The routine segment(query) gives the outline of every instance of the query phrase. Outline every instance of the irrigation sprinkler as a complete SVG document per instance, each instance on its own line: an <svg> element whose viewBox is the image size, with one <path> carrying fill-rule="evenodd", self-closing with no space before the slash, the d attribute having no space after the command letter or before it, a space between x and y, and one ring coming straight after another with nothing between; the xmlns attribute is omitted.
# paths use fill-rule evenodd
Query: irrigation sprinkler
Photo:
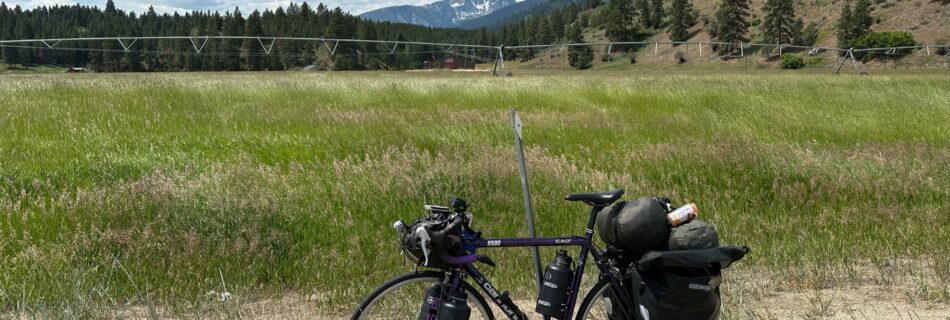
<svg viewBox="0 0 950 320"><path fill-rule="evenodd" d="M529 235L530 238L536 238L534 223L534 216L526 169L526 162L523 148L522 137L522 123L516 109L511 108L511 116L515 139L516 152L518 156L520 177L523 194L524 205ZM532 253L537 277L538 290L540 290L542 281L541 274L541 270L539 254L539 248L535 246Z"/></svg>
<svg viewBox="0 0 950 320"><path fill-rule="evenodd" d="M245 40L256 41L262 49L260 55L279 56L300 56L300 53L274 52L276 41L298 41L311 42L323 47L331 57L338 55L349 55L349 53L339 52L340 44L375 44L384 47L389 55L394 55L401 44L407 48L413 45L438 47L434 51L416 51L404 53L444 53L491 63L492 75L497 76L500 68L507 77L511 75L504 60L504 50L559 48L605 46L608 55L616 45L629 45L642 46L645 51L652 43L655 56L659 56L659 45L686 45L687 54L690 44L697 44L700 56L715 54L703 48L705 44L711 49L719 48L723 53L719 56L725 59L742 58L747 68L749 55L744 54L746 47L753 49L761 47L772 48L766 54L770 57L783 54L786 49L799 49L812 56L827 51L838 52L841 58L834 73L838 74L849 58L857 73L866 74L857 64L853 54L865 52L874 53L879 51L886 55L895 55L904 50L917 50L916 55L938 55L950 57L950 45L937 43L927 45L856 49L803 46L787 44L737 43L706 41L695 42L655 41L569 43L522 45L512 46L406 41L358 39L287 37L277 36L229 36L225 35L177 36L134 36L123 35L107 37L12 39L0 40L0 46L7 48L18 48L38 50L64 50L119 53L189 54L198 55L208 54L227 55L258 55L257 53L226 52L204 52L209 40ZM133 49L134 43L141 41L188 40L192 45L193 52L169 51L161 51L142 49ZM117 50L109 49L96 49L84 47L62 47L61 43L87 42L89 41L117 41L121 48ZM484 50L496 53L494 58L474 58L459 52L459 50Z"/></svg>

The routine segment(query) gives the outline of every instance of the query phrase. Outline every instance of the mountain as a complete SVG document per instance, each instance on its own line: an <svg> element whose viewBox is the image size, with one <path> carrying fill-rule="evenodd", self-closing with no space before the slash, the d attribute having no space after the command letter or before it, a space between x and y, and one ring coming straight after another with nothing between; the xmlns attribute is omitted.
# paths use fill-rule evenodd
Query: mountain
<svg viewBox="0 0 950 320"><path fill-rule="evenodd" d="M420 6L403 5L379 9L363 13L359 17L369 20L407 23L433 27L454 27L459 23L487 15L498 10L521 2L526 0L443 0ZM528 0L537 2L542 0Z"/></svg>
<svg viewBox="0 0 950 320"><path fill-rule="evenodd" d="M584 0L525 0L525 1L508 6L497 10L486 15L458 23L455 27L465 29L471 29L486 28L495 30L501 28L502 26L517 22L531 15L544 14L548 14L556 9L567 7L573 3L579 4L583 4Z"/></svg>

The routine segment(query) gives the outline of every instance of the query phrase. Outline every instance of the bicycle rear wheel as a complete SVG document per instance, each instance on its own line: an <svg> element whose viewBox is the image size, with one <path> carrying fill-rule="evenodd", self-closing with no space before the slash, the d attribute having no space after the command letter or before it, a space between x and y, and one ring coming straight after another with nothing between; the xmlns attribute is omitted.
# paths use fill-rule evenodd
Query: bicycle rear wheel
<svg viewBox="0 0 950 320"><path fill-rule="evenodd" d="M604 279L593 286L578 309L576 317L576 320L622 320L626 319L625 314L629 315L631 319L641 319L643 314L634 314L634 312L639 313L639 310L624 310L617 294L612 288L608 279ZM625 294L623 291L618 294Z"/></svg>
<svg viewBox="0 0 950 320"><path fill-rule="evenodd" d="M442 282L446 273L431 271L425 272L411 273L395 278L385 283L366 297L352 316L352 320L400 319L417 320L427 289L434 284ZM460 285L468 295L467 303L472 311L470 320L495 320L493 313L483 296L467 283L461 281Z"/></svg>

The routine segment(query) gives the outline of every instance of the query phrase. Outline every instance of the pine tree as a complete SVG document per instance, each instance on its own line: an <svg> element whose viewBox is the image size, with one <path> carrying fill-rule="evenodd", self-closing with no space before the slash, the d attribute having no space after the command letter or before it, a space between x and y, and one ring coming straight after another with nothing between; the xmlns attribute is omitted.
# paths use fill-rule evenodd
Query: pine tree
<svg viewBox="0 0 950 320"><path fill-rule="evenodd" d="M871 5L869 0L858 0L852 13L852 18L853 22L852 27L852 35L855 39L862 37L870 32L870 28L873 23L873 19L870 15Z"/></svg>
<svg viewBox="0 0 950 320"><path fill-rule="evenodd" d="M852 28L851 26L853 21L852 15L852 11L850 3L846 3L842 10L840 14L839 20L837 24L837 35L838 45L840 48L844 48L851 47L849 43L853 40L851 32Z"/></svg>
<svg viewBox="0 0 950 320"><path fill-rule="evenodd" d="M347 15L343 13L342 9L337 8L330 13L330 17L325 32L327 38L336 39L345 39L355 37L355 26L352 20L347 19ZM332 70L353 70L358 68L353 54L357 52L351 43L338 43L334 45L336 48L332 58L333 63Z"/></svg>
<svg viewBox="0 0 950 320"><path fill-rule="evenodd" d="M805 27L798 37L796 37L795 44L800 45L807 46L811 46L815 44L818 40L819 32L817 24L812 22ZM803 23L801 19L799 19L797 24L802 25Z"/></svg>
<svg viewBox="0 0 950 320"><path fill-rule="evenodd" d="M554 42L564 37L565 29L565 25L564 20L563 13L561 9L556 9L553 13L549 15L548 24L550 29L553 33Z"/></svg>
<svg viewBox="0 0 950 320"><path fill-rule="evenodd" d="M379 48L379 44L369 43L360 43L358 46L359 55L358 64L364 66L365 68L373 70L381 68L378 58ZM373 40L378 38L376 29L371 22L360 21L357 25L357 30L356 35L357 39Z"/></svg>
<svg viewBox="0 0 950 320"><path fill-rule="evenodd" d="M852 10L849 2L843 7L842 12L837 25L837 32L839 47L844 48L851 47L853 42L868 34L873 23L873 19L870 15L870 2L867 0L858 0Z"/></svg>
<svg viewBox="0 0 950 320"><path fill-rule="evenodd" d="M263 54L262 42L257 39L244 39L241 50L241 56L243 61L243 65L244 70L254 71L261 70L261 54ZM256 10L247 18L244 35L247 36L258 37L263 35L263 29L261 23L261 19L260 12Z"/></svg>
<svg viewBox="0 0 950 320"><path fill-rule="evenodd" d="M592 49L588 46L571 46L569 50L568 59L569 65L574 68L581 70L590 68L593 60L593 56ZM581 27L572 25L567 27L566 36L569 42L574 43L584 43Z"/></svg>
<svg viewBox="0 0 950 320"><path fill-rule="evenodd" d="M113 16L117 14L117 10L113 1L111 0L107 0L105 7L105 14L108 16Z"/></svg>
<svg viewBox="0 0 950 320"><path fill-rule="evenodd" d="M800 34L801 30L800 22L796 20L795 15L793 0L767 0L763 9L765 13L762 25L762 34L766 43L777 44L789 44L793 43L796 36Z"/></svg>
<svg viewBox="0 0 950 320"><path fill-rule="evenodd" d="M539 43L551 43L557 39L553 37L553 32L548 23L547 17L539 16L534 19L534 31L533 31L536 36L535 40Z"/></svg>
<svg viewBox="0 0 950 320"><path fill-rule="evenodd" d="M609 2L606 14L605 28L605 32L608 39L613 42L617 42L632 41L635 33L635 28L633 25L633 9L629 1L618 0Z"/></svg>
<svg viewBox="0 0 950 320"><path fill-rule="evenodd" d="M647 28L651 27L650 18L652 12L650 6L650 0L636 0L636 4L635 6L639 21L642 28Z"/></svg>
<svg viewBox="0 0 950 320"><path fill-rule="evenodd" d="M11 9L10 11L4 2L0 2L0 39L8 39L14 37L14 19L16 18ZM18 50L14 48L0 47L0 55L6 68L13 68L18 62L18 58L17 56Z"/></svg>
<svg viewBox="0 0 950 320"><path fill-rule="evenodd" d="M671 10L671 23L668 30L671 40L676 41L686 41L690 38L689 28L693 26L696 23L692 5L689 0L673 0Z"/></svg>
<svg viewBox="0 0 950 320"><path fill-rule="evenodd" d="M662 27L663 18L665 17L665 12L664 7L663 0L652 0L651 6L651 10L649 22L651 27L655 29L658 29Z"/></svg>
<svg viewBox="0 0 950 320"><path fill-rule="evenodd" d="M746 35L750 24L748 20L749 16L749 4L748 0L723 0L715 15L717 22L717 27L714 39L719 42L732 43L739 43L747 41ZM738 50L735 45L720 45L715 48L721 54L731 53Z"/></svg>
<svg viewBox="0 0 950 320"><path fill-rule="evenodd" d="M242 35L245 31L245 21L238 7L235 7L234 12L225 14L224 35ZM241 60L237 57L229 56L224 58L224 66L226 70L232 71L241 70ZM225 39L221 50L225 52L240 52L241 40Z"/></svg>

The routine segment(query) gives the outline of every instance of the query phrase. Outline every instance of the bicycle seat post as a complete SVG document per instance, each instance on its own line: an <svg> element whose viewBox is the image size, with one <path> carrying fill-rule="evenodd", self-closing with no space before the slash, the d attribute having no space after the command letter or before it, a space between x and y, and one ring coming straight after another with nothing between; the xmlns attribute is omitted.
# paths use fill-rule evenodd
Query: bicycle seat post
<svg viewBox="0 0 950 320"><path fill-rule="evenodd" d="M591 205L591 210L588 222L585 231L585 237L589 240L593 240L594 228L596 221L597 214L605 207L601 205Z"/></svg>
<svg viewBox="0 0 950 320"><path fill-rule="evenodd" d="M588 223L585 232L585 236L588 240L592 240L594 231L593 230L596 220L597 213L607 206L611 205L621 197L624 193L624 189L615 189L607 192L585 193L568 194L565 198L565 200L582 202L591 206L591 211Z"/></svg>

